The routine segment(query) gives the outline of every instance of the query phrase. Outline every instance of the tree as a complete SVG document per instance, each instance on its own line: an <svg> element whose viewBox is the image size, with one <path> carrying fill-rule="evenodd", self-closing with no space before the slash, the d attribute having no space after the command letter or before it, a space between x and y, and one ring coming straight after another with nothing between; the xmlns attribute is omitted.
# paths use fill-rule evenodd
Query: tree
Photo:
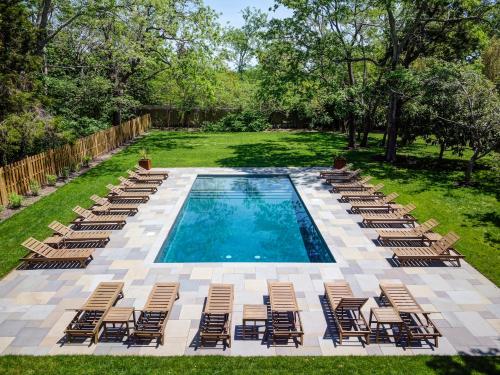
<svg viewBox="0 0 500 375"><path fill-rule="evenodd" d="M247 7L242 10L242 13L244 24L241 28L229 28L224 35L231 51L230 54L231 58L234 62L237 72L242 73L251 64L257 53L261 45L262 37L263 32L267 24L267 14L258 9Z"/></svg>

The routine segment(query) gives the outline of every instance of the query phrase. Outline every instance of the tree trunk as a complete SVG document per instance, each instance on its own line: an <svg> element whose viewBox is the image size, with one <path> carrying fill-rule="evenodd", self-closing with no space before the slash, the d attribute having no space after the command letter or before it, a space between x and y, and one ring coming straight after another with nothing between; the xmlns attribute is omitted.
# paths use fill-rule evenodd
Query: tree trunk
<svg viewBox="0 0 500 375"><path fill-rule="evenodd" d="M386 149L385 160L392 163L396 161L397 153L397 139L399 124L401 108L401 101L399 97L395 93L391 93L390 99L389 110L388 122L387 137L387 142Z"/></svg>
<svg viewBox="0 0 500 375"><path fill-rule="evenodd" d="M354 116L352 113L349 113L347 123L348 121L348 148L355 148L356 144L355 142L356 130Z"/></svg>
<svg viewBox="0 0 500 375"><path fill-rule="evenodd" d="M465 183L468 184L471 182L472 178L472 174L474 169L475 163L477 160L478 152L476 149L473 154L471 158L469 159L465 173Z"/></svg>
<svg viewBox="0 0 500 375"><path fill-rule="evenodd" d="M438 160L441 161L443 160L444 151L446 150L446 143L442 142L440 144L440 150Z"/></svg>
<svg viewBox="0 0 500 375"><path fill-rule="evenodd" d="M362 147L367 147L368 145L368 137L373 125L373 120L370 115L366 120L365 125L363 132L363 136L361 140L360 145Z"/></svg>

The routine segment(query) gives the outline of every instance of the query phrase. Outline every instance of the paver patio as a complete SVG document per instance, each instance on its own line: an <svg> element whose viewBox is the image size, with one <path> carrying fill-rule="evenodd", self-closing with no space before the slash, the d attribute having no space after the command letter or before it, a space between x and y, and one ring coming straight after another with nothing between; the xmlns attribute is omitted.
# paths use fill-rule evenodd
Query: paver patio
<svg viewBox="0 0 500 375"><path fill-rule="evenodd" d="M86 269L14 270L0 282L0 354L114 354L175 355L190 354L260 355L433 354L500 354L500 290L465 261L461 267L395 267L388 260L392 254L389 248L377 247L373 241L377 236L374 230L360 227L360 216L347 213L350 204L338 203L339 195L331 194L318 178L318 168L170 168L170 176L146 204L141 205L139 212L128 220L124 229L113 232L110 243L104 248L96 250L95 258ZM234 174L238 173L288 173L335 258L337 263L188 263L169 264L153 262L198 174ZM405 349L388 342L363 346L358 339L351 338L338 346L334 331L327 326L322 305L323 282L344 279L350 283L355 295L370 298L364 311L367 316L371 307L375 307L381 281L400 281L406 284L419 303L428 311L440 311L432 317L443 335L437 349L424 342ZM100 281L125 281L124 298L117 305L142 308L154 282L180 281L180 299L176 302L166 329L165 345L157 347L155 342L148 346L132 346L118 342L100 342L96 345L64 343L63 332L74 313L68 309L80 307ZM241 340L241 329L243 304L259 304L267 294L267 280L292 281L296 290L305 332L304 346L296 348L291 341L288 346L268 347L260 341ZM210 283L233 283L235 288L232 347L226 350L207 348L195 350L194 346L202 308Z"/></svg>

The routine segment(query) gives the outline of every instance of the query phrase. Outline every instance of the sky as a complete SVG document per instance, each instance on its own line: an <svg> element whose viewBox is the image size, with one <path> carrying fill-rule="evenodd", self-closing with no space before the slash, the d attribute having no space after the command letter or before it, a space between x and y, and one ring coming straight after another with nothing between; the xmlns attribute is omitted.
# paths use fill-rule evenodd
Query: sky
<svg viewBox="0 0 500 375"><path fill-rule="evenodd" d="M241 13L241 10L248 6L260 9L270 14L269 18L281 18L285 17L291 13L285 8L280 8L275 12L268 12L268 9L274 5L274 0L204 0L204 3L212 8L218 13L222 13L219 18L222 25L226 26L228 22L230 26L236 27L240 27L243 25L243 21Z"/></svg>

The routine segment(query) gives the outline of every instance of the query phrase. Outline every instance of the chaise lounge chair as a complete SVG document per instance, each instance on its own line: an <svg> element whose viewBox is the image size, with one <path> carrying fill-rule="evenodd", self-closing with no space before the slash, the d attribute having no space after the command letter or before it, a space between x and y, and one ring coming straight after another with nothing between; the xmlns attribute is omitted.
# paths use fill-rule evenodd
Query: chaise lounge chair
<svg viewBox="0 0 500 375"><path fill-rule="evenodd" d="M150 192L127 192L122 190L118 187L108 184L107 186L109 193L107 198L112 202L126 200L132 200L136 201L147 202L150 198Z"/></svg>
<svg viewBox="0 0 500 375"><path fill-rule="evenodd" d="M303 345L303 339L304 333L300 316L299 309L293 285L291 282L268 282L268 289L271 307L272 325L272 342L274 346L277 338L285 338L287 341L291 339L298 340L299 345Z"/></svg>
<svg viewBox="0 0 500 375"><path fill-rule="evenodd" d="M339 281L335 282L324 282L325 292L324 296L328 303L338 330L340 345L345 337L364 337L366 344L369 344L369 337L371 332L369 325L361 311L362 306L368 301L368 298L355 298L349 284L345 281Z"/></svg>
<svg viewBox="0 0 500 375"><path fill-rule="evenodd" d="M348 191L343 191L339 194L341 194L341 199L344 200L349 200L354 198L363 199L367 199L374 200L379 198L383 195L380 191L385 186L382 184L378 184L366 190L362 191L358 190Z"/></svg>
<svg viewBox="0 0 500 375"><path fill-rule="evenodd" d="M412 204L409 204L401 208L388 213L362 213L363 223L371 225L375 223L380 224L409 224L414 225L416 219L412 216L408 214L416 208L416 206Z"/></svg>
<svg viewBox="0 0 500 375"><path fill-rule="evenodd" d="M348 166L347 165L342 168L338 169L334 169L333 165L331 169L323 170L319 172L319 178L327 178L327 176L332 175L345 175L351 173Z"/></svg>
<svg viewBox="0 0 500 375"><path fill-rule="evenodd" d="M120 189L124 191L148 191L153 193L157 192L157 184L145 183L139 183L133 182L121 176L120 175L119 179L121 183L119 186Z"/></svg>
<svg viewBox="0 0 500 375"><path fill-rule="evenodd" d="M158 177L159 176L163 178L163 179L167 179L169 174L169 172L164 170L149 170L145 169L138 165L135 165L136 173L137 173L142 176L147 176L149 177L154 176Z"/></svg>
<svg viewBox="0 0 500 375"><path fill-rule="evenodd" d="M82 268L86 266L88 262L92 260L95 249L86 248L74 249L56 249L31 237L23 242L22 246L29 250L30 254L20 259L28 265L32 264L49 263L71 263L75 262L79 263Z"/></svg>
<svg viewBox="0 0 500 375"><path fill-rule="evenodd" d="M332 192L339 192L345 190L366 190L374 186L366 183L373 178L370 176L368 176L358 181L348 182L332 182Z"/></svg>
<svg viewBox="0 0 500 375"><path fill-rule="evenodd" d="M77 205L73 210L79 217L72 222L75 226L78 229L85 225L115 225L121 228L125 225L128 217L127 215L95 215L90 211L83 208Z"/></svg>
<svg viewBox="0 0 500 375"><path fill-rule="evenodd" d="M200 346L204 348L206 341L211 341L216 343L221 339L224 347L231 347L231 319L233 306L234 292L234 286L231 284L211 284L209 290L206 304L205 304L200 325Z"/></svg>
<svg viewBox="0 0 500 375"><path fill-rule="evenodd" d="M101 282L94 291L83 306L77 310L76 314L65 330L66 339L69 343L73 337L91 337L90 344L98 342L99 334L103 318L108 310L115 305L118 300L123 297L123 282Z"/></svg>
<svg viewBox="0 0 500 375"><path fill-rule="evenodd" d="M434 347L438 347L438 338L442 335L429 316L430 312L424 311L411 294L405 285L401 283L380 283L381 292L380 299L382 303L390 304L399 314L403 321L403 328L407 335L409 343L416 341L434 339Z"/></svg>
<svg viewBox="0 0 500 375"><path fill-rule="evenodd" d="M134 213L138 212L138 209L140 205L139 203L111 203L108 199L94 195L93 195L89 198L96 203L90 210L94 213L98 214L109 213L113 213L113 211L120 212Z"/></svg>
<svg viewBox="0 0 500 375"><path fill-rule="evenodd" d="M410 262L421 261L430 261L434 260L455 262L456 266L460 267L460 259L465 257L451 247L461 238L453 232L450 232L439 240L431 243L431 245L427 247L407 247L393 248L392 250L394 253L393 258L397 259L400 263L403 266Z"/></svg>
<svg viewBox="0 0 500 375"><path fill-rule="evenodd" d="M378 240L383 243L390 241L398 241L425 240L425 234L434 228L439 224L436 220L431 219L416 227L411 228L391 229L377 229L378 236Z"/></svg>
<svg viewBox="0 0 500 375"><path fill-rule="evenodd" d="M355 213L361 210L379 210L383 209L389 211L392 207L391 203L398 197L398 193L391 193L384 197L382 196L377 199L373 200L360 199L360 200L349 199L349 203L351 204L351 211Z"/></svg>
<svg viewBox="0 0 500 375"><path fill-rule="evenodd" d="M339 174L335 174L325 175L326 181L327 184L331 184L337 182L352 182L358 179L359 179L362 170L360 169L356 169L358 170L350 171L347 173Z"/></svg>
<svg viewBox="0 0 500 375"><path fill-rule="evenodd" d="M157 339L159 344L164 345L164 331L175 301L179 298L179 283L156 283L149 295L146 303L143 309L139 312L139 316L134 325L134 330L133 337L137 339Z"/></svg>
<svg viewBox="0 0 500 375"><path fill-rule="evenodd" d="M56 237L60 237L60 241L58 241L58 245L60 244L65 245L69 243L80 243L97 242L100 246L104 246L109 240L111 232L107 231L75 231L68 227L57 221L54 221L47 226L53 230ZM43 242L48 243L47 240Z"/></svg>
<svg viewBox="0 0 500 375"><path fill-rule="evenodd" d="M139 183L155 183L159 185L160 184L164 181L164 177L160 175L141 175L137 173L130 170L127 170L130 179Z"/></svg>

